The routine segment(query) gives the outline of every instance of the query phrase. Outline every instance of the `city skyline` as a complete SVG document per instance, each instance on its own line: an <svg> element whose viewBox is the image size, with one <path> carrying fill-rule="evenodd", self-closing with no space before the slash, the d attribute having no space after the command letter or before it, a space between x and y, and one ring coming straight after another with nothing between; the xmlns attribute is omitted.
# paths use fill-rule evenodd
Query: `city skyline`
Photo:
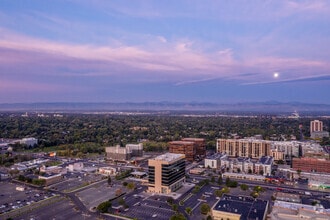
<svg viewBox="0 0 330 220"><path fill-rule="evenodd" d="M267 101L317 103L330 104L329 87L330 83L330 32L330 2L326 1L195 1L141 1L137 2L123 1L102 1L84 2L72 0L68 1L1 1L0 13L0 103L43 102L133 102L160 101L232 103L246 101Z"/></svg>

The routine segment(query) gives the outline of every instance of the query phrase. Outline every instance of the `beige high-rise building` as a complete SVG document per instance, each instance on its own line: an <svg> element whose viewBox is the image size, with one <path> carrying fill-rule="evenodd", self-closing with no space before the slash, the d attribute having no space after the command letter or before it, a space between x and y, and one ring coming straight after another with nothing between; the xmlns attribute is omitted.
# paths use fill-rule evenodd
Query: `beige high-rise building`
<svg viewBox="0 0 330 220"><path fill-rule="evenodd" d="M310 122L310 133L316 132L320 132L323 131L323 122L318 120L314 120Z"/></svg>
<svg viewBox="0 0 330 220"><path fill-rule="evenodd" d="M153 159L148 159L149 172L149 176L148 191L150 192L168 194L175 191L180 188L185 181L185 155L183 154L166 153L157 157Z"/></svg>
<svg viewBox="0 0 330 220"><path fill-rule="evenodd" d="M262 156L270 156L270 151L271 143L270 141L251 139L217 139L217 152L224 153L231 157L246 157L255 158L259 159Z"/></svg>

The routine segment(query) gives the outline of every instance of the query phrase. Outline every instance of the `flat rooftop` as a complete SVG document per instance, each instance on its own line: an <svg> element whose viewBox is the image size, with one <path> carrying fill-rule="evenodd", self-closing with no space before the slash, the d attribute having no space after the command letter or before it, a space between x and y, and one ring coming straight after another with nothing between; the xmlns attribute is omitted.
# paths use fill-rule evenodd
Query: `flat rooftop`
<svg viewBox="0 0 330 220"><path fill-rule="evenodd" d="M191 145L195 143L191 141L172 141L168 143L170 144L185 145Z"/></svg>
<svg viewBox="0 0 330 220"><path fill-rule="evenodd" d="M203 138L184 138L181 140L186 141L205 141L205 139Z"/></svg>
<svg viewBox="0 0 330 220"><path fill-rule="evenodd" d="M240 220L257 219L263 219L266 211L267 211L268 201L264 200L256 199L251 198L251 197L240 196L226 195L226 194L214 205L213 210L231 213L240 214L241 216Z"/></svg>
<svg viewBox="0 0 330 220"><path fill-rule="evenodd" d="M154 158L154 160L157 160L170 162L178 159L184 157L184 154L167 153L166 153L162 155L160 155Z"/></svg>

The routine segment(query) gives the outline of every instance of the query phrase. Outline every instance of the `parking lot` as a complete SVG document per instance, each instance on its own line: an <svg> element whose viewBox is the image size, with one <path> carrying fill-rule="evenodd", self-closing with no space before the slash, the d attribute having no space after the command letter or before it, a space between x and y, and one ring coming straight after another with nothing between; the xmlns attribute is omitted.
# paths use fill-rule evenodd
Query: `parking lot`
<svg viewBox="0 0 330 220"><path fill-rule="evenodd" d="M69 173L65 175L63 181L59 183L55 184L54 184L49 188L63 192L68 192L79 188L94 182L101 180L103 176L98 174L93 174L78 172L74 173Z"/></svg>
<svg viewBox="0 0 330 220"><path fill-rule="evenodd" d="M152 219L152 218L164 220L168 220L175 212L173 211L171 206L167 204L167 197L163 196L148 196L144 193L137 193L139 194L130 195L126 196L125 200L126 204L130 207L127 209L121 209L120 213L117 213L131 218L144 219Z"/></svg>
<svg viewBox="0 0 330 220"><path fill-rule="evenodd" d="M126 192L127 189L121 185L116 185L115 183L112 187L108 186L107 182L104 183L96 186L91 187L76 194L79 198L89 210L93 209L93 207L96 207L101 203L110 199L114 198L116 193L116 190L120 189L122 193L123 192Z"/></svg>
<svg viewBox="0 0 330 220"><path fill-rule="evenodd" d="M13 210L19 209L25 206L32 205L30 204L36 203L54 196L56 194L49 192L47 192L32 188L27 187L26 186L24 191L20 191L16 190L16 187L21 185L13 183L4 182L0 182L1 193L0 196L0 214L9 212Z"/></svg>
<svg viewBox="0 0 330 220"><path fill-rule="evenodd" d="M83 213L80 212L75 209L73 204L68 200L64 198L56 202L38 209L33 210L18 217L20 218L17 219L24 220L32 220L30 219L38 220L49 219L64 220L71 219L69 220L89 219L87 214Z"/></svg>

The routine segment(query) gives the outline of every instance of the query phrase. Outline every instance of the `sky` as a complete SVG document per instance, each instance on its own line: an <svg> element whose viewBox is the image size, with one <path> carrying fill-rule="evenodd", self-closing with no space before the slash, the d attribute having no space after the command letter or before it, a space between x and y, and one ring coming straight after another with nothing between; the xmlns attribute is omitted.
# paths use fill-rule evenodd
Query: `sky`
<svg viewBox="0 0 330 220"><path fill-rule="evenodd" d="M195 0L138 1L124 0L66 0L0 0L0 103L59 102L161 102L159 101L229 103L274 101L330 104L330 0L297 1L289 0Z"/></svg>

